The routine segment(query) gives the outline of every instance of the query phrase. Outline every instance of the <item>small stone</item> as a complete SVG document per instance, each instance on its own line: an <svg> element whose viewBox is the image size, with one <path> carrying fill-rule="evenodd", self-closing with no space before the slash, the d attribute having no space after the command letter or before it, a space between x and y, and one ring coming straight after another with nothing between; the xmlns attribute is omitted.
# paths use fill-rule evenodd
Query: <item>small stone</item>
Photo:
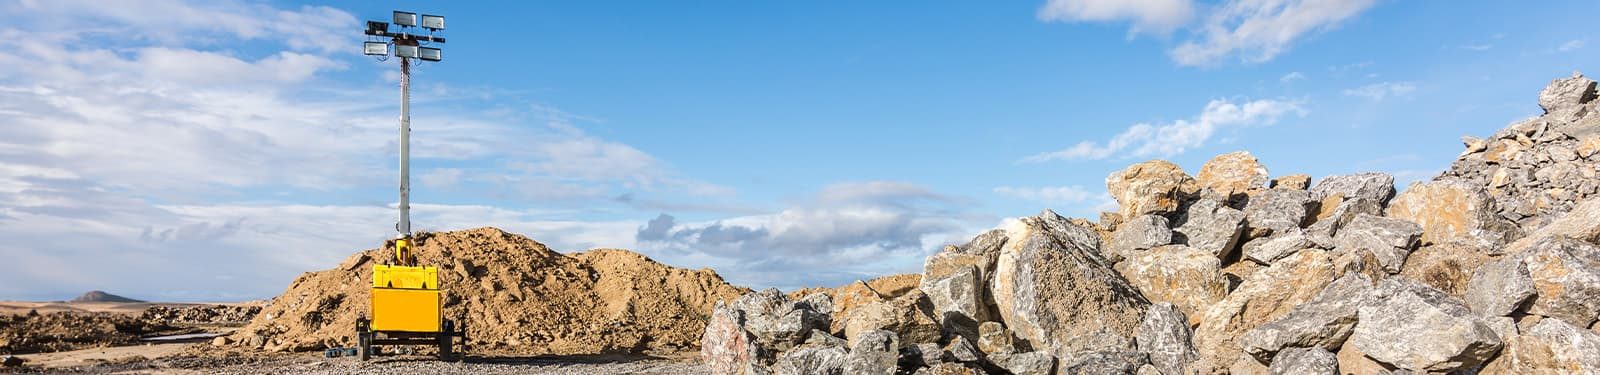
<svg viewBox="0 0 1600 375"><path fill-rule="evenodd" d="M26 361L19 357L7 355L0 362L0 366L9 367L18 367L23 365Z"/></svg>
<svg viewBox="0 0 1600 375"><path fill-rule="evenodd" d="M221 347L231 345L232 341L229 337L225 336L220 336L215 338L211 341L211 345L214 346Z"/></svg>
<svg viewBox="0 0 1600 375"><path fill-rule="evenodd" d="M1187 317L1173 305L1169 303L1158 303L1150 306L1139 329L1136 341L1138 350L1148 355L1150 363L1164 374L1181 374L1190 364L1200 357L1192 342L1192 333Z"/></svg>
<svg viewBox="0 0 1600 375"><path fill-rule="evenodd" d="M977 342L978 348L983 352L991 355L998 354L1010 354L1016 352L1016 348L1012 334L999 322L984 322L979 327L979 338Z"/></svg>
<svg viewBox="0 0 1600 375"><path fill-rule="evenodd" d="M1414 371L1447 372L1478 366L1501 349L1502 342L1489 326L1470 312L1464 304L1429 286L1400 278L1391 278L1386 280L1374 291L1371 304L1360 307L1358 314L1358 322L1350 338L1362 352L1376 360L1400 368Z"/></svg>
<svg viewBox="0 0 1600 375"><path fill-rule="evenodd" d="M1297 174L1293 175L1283 176L1273 179L1269 186L1274 189L1305 190L1309 188L1311 180L1311 176L1306 174Z"/></svg>
<svg viewBox="0 0 1600 375"><path fill-rule="evenodd" d="M1259 163L1257 159L1247 151L1239 151L1216 156L1204 164L1197 175L1196 179L1201 188L1208 188L1227 196L1243 194L1248 191L1260 189L1266 185L1269 177L1267 169Z"/></svg>
<svg viewBox="0 0 1600 375"><path fill-rule="evenodd" d="M1294 348L1282 351L1272 360L1268 371L1274 375L1335 375L1339 374L1338 360L1334 353L1319 347L1313 348Z"/></svg>
<svg viewBox="0 0 1600 375"><path fill-rule="evenodd" d="M979 375L983 374L982 370L977 369L954 363L941 363L936 365L919 369L912 375Z"/></svg>
<svg viewBox="0 0 1600 375"><path fill-rule="evenodd" d="M1244 212L1227 206L1222 201L1202 199L1191 204L1187 209L1181 224L1174 229L1174 242L1207 252L1221 259L1229 258L1237 247L1244 228L1246 216Z"/></svg>
<svg viewBox="0 0 1600 375"><path fill-rule="evenodd" d="M1410 221L1363 214L1358 214L1356 218L1339 230L1335 238L1335 245L1342 250L1353 250L1362 249L1370 251L1374 254L1388 273L1392 274L1399 273L1407 257L1417 245L1423 231L1421 226Z"/></svg>
<svg viewBox="0 0 1600 375"><path fill-rule="evenodd" d="M1172 212L1179 208L1179 204L1198 193L1199 187L1196 181L1175 164L1162 160L1152 160L1132 165L1109 175L1106 180L1107 190L1119 204L1121 215L1126 218L1147 214L1162 214Z"/></svg>

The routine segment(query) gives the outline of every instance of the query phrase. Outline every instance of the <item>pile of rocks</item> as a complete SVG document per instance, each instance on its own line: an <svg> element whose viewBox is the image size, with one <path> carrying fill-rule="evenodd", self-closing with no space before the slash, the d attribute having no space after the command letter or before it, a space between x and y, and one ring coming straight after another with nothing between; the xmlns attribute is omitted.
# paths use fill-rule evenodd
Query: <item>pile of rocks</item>
<svg viewBox="0 0 1600 375"><path fill-rule="evenodd" d="M1596 167L1575 145L1595 143L1600 129L1593 82L1576 77L1556 81L1540 97L1546 112L1534 127L1520 122L1488 142L1493 152L1471 148L1450 172L1396 194L1393 177L1379 172L1331 176L1315 181L1305 174L1274 177L1248 152L1229 153L1210 160L1192 177L1177 165L1159 160L1135 164L1108 177L1106 186L1120 208L1093 221L1064 218L1050 211L1018 220L927 257L917 290L866 303L841 314L828 294L808 294L795 299L772 290L748 294L731 303L717 305L705 330L701 355L714 374L782 374L1173 374L1600 373L1600 197L1593 198ZM1526 170L1535 177L1508 182L1494 175ZM1531 213L1509 202L1535 202ZM1572 158L1549 155L1570 146ZM1570 174L1544 176L1551 167Z"/></svg>
<svg viewBox="0 0 1600 375"><path fill-rule="evenodd" d="M258 305L201 305L177 307L173 306L157 305L148 308L141 315L141 319L150 321L163 322L170 324L181 324L194 325L198 324L217 325L242 325L250 321L262 308Z"/></svg>

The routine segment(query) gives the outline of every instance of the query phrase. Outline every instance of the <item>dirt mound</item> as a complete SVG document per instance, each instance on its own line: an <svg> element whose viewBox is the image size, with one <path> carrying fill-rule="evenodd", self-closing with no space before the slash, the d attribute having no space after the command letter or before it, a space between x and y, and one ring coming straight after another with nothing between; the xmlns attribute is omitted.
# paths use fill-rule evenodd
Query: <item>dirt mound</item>
<svg viewBox="0 0 1600 375"><path fill-rule="evenodd" d="M139 316L144 320L176 324L195 325L199 324L214 325L241 325L249 321L261 310L261 306L205 305L177 307L157 305L147 309Z"/></svg>
<svg viewBox="0 0 1600 375"><path fill-rule="evenodd" d="M81 313L59 312L47 314L28 314L9 316L0 316L0 354L22 354L71 350L99 347L136 344L141 336L171 333L179 328L126 315L109 313Z"/></svg>
<svg viewBox="0 0 1600 375"><path fill-rule="evenodd" d="M114 295L103 291L95 290L86 293L68 302L104 302L127 303L139 303L144 301Z"/></svg>
<svg viewBox="0 0 1600 375"><path fill-rule="evenodd" d="M710 311L717 301L735 298L747 290L730 285L709 268L695 271L670 267L624 250L598 250L564 256L526 237L490 227L420 235L415 251L420 263L439 266L445 317L465 322L473 351L527 354L584 354L626 352L679 351L696 347ZM375 248L355 254L333 269L303 274L234 336L235 343L277 351L297 351L354 345L355 319L368 313L371 266L390 258L390 252Z"/></svg>

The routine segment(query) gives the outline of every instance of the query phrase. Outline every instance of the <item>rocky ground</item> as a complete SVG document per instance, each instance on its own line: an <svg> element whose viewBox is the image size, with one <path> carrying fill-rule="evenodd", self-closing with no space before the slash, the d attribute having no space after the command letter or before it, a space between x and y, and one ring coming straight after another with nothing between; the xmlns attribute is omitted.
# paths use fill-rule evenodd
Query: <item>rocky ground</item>
<svg viewBox="0 0 1600 375"><path fill-rule="evenodd" d="M36 373L133 374L153 373L166 374L462 374L571 374L575 375L604 374L700 374L706 371L696 361L683 358L667 358L629 355L466 358L460 361L444 362L425 356L408 356L384 358L363 362L348 357L328 358L312 353L283 353L235 356L198 355L186 353L151 359L136 356L98 361L74 367L0 369L0 372Z"/></svg>
<svg viewBox="0 0 1600 375"><path fill-rule="evenodd" d="M1600 133L1595 82L1578 75L1553 81L1538 97L1544 115L1514 124L1486 139L1463 137L1466 149L1447 172L1397 193L1392 175L1364 172L1313 179L1302 174L1276 176L1247 151L1218 155L1192 175L1162 159L1138 163L1107 176L1107 188L1120 207L1094 221L1064 218L1050 211L1019 219L928 257L914 290L885 294L862 282L838 289L784 294L774 290L757 291L716 306L705 329L700 356L712 374L1399 374L1600 374Z"/></svg>

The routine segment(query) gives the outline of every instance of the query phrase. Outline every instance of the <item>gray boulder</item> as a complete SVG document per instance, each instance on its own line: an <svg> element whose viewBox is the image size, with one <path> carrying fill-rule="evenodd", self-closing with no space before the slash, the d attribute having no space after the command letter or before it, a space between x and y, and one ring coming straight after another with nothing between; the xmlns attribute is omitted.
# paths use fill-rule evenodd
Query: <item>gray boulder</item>
<svg viewBox="0 0 1600 375"><path fill-rule="evenodd" d="M935 366L944 362L945 355L943 350L937 343L929 342L906 345L902 343L905 347L899 358L899 363L904 367L914 368Z"/></svg>
<svg viewBox="0 0 1600 375"><path fill-rule="evenodd" d="M1388 278L1373 293L1371 303L1359 308L1357 325L1350 339L1361 352L1378 361L1398 368L1415 371L1447 372L1479 366L1502 348L1502 341L1485 322L1470 312L1465 305L1444 293L1426 285L1401 278Z"/></svg>
<svg viewBox="0 0 1600 375"><path fill-rule="evenodd" d="M1099 237L1094 231L1073 224L1048 210L1037 216L1020 218L1007 228L1008 241L1001 252L991 288L1002 319L1010 330L1035 349L1048 350L1059 357L1089 349L1114 348L1132 348L1132 337L1149 302L1098 255Z"/></svg>
<svg viewBox="0 0 1600 375"><path fill-rule="evenodd" d="M1585 77L1580 73L1575 72L1571 77L1553 80L1546 88L1542 90L1539 96L1539 104L1547 116L1553 115L1554 117L1564 119L1583 115L1586 110L1585 105L1596 98L1596 82Z"/></svg>
<svg viewBox="0 0 1600 375"><path fill-rule="evenodd" d="M1236 247L1243 232L1246 217L1244 212L1227 206L1222 201L1203 199L1192 203L1186 210L1181 223L1174 230L1175 243L1185 244L1190 247L1206 251L1221 259L1229 258Z"/></svg>
<svg viewBox="0 0 1600 375"><path fill-rule="evenodd" d="M1523 256L1508 256L1482 265L1473 274L1467 285L1465 301L1472 311L1486 317L1510 315L1525 304L1536 292L1530 275L1523 261Z"/></svg>
<svg viewBox="0 0 1600 375"><path fill-rule="evenodd" d="M899 354L897 338L893 332L882 330L877 330L864 333L859 337L847 356L843 369L844 373L854 375L892 375L897 371L898 367Z"/></svg>
<svg viewBox="0 0 1600 375"><path fill-rule="evenodd" d="M1337 204L1325 199L1315 222L1306 228L1305 233L1320 246L1328 248L1334 247L1333 239L1337 231L1361 214L1377 216L1382 216L1384 211L1383 207L1380 202L1372 199L1358 197L1349 199L1342 199Z"/></svg>
<svg viewBox="0 0 1600 375"><path fill-rule="evenodd" d="M1190 363L1198 359L1199 355L1192 342L1192 332L1185 315L1170 303L1157 303L1150 306L1139 328L1136 339L1137 349L1147 355L1150 363L1163 374L1182 374Z"/></svg>
<svg viewBox="0 0 1600 375"><path fill-rule="evenodd" d="M826 312L818 311L811 302L793 301L774 287L744 295L734 301L730 307L741 312L743 319L743 328L756 336L763 347L778 351L785 351L803 342L812 330L828 330L831 322L831 311Z"/></svg>
<svg viewBox="0 0 1600 375"><path fill-rule="evenodd" d="M1149 364L1147 356L1142 353L1125 351L1094 351L1081 353L1075 356L1063 358L1056 374L1063 375L1090 375L1113 374L1134 374L1142 367Z"/></svg>
<svg viewBox="0 0 1600 375"><path fill-rule="evenodd" d="M1497 359L1484 366L1482 374L1600 374L1600 335L1593 331L1580 328L1555 319L1545 319L1540 321L1521 335L1508 339L1504 350Z"/></svg>
<svg viewBox="0 0 1600 375"><path fill-rule="evenodd" d="M1339 197L1334 203L1356 199L1365 199L1377 203L1380 209L1395 195L1394 178L1386 173L1368 173L1330 176L1321 180L1311 190L1313 198L1328 204L1328 198Z"/></svg>
<svg viewBox="0 0 1600 375"><path fill-rule="evenodd" d="M1173 232L1170 228L1167 218L1157 215L1141 215L1120 223L1112 234L1111 239L1102 254L1113 263L1118 263L1135 251L1148 249L1172 243Z"/></svg>
<svg viewBox="0 0 1600 375"><path fill-rule="evenodd" d="M1342 251L1367 250L1372 252L1386 271L1391 274L1400 273L1406 258L1416 247L1423 231L1421 226L1413 222L1401 219L1388 218L1364 214L1358 214L1355 218L1339 230L1335 238L1335 245Z"/></svg>
<svg viewBox="0 0 1600 375"><path fill-rule="evenodd" d="M980 273L976 266L966 266L940 278L922 278L919 288L927 295L932 304L934 316L939 322L945 332L966 337L976 337L978 323L989 317L989 306L983 302L982 296L985 292L985 286L980 278Z"/></svg>
<svg viewBox="0 0 1600 375"><path fill-rule="evenodd" d="M975 363L979 363L983 358L982 354L971 342L960 336L955 336L943 349L946 362Z"/></svg>
<svg viewBox="0 0 1600 375"><path fill-rule="evenodd" d="M1271 363L1281 350L1293 347L1312 347L1323 348L1333 351L1337 350L1351 334L1357 322L1358 310L1366 301L1373 288L1372 280L1358 273L1348 273L1331 283L1310 300L1297 306L1286 315L1248 331L1240 337L1240 344L1244 351L1263 364Z"/></svg>
<svg viewBox="0 0 1600 375"><path fill-rule="evenodd" d="M1046 352L1038 351L1034 352L992 355L988 358L994 365L1015 375L1050 375L1054 373L1056 362L1056 358Z"/></svg>
<svg viewBox="0 0 1600 375"><path fill-rule="evenodd" d="M845 364L848 353L844 347L826 345L802 345L784 353L772 367L772 372L776 375L840 375L845 374Z"/></svg>
<svg viewBox="0 0 1600 375"><path fill-rule="evenodd" d="M1245 258L1267 266L1277 260L1293 254L1293 253L1302 249L1315 247L1315 245L1302 229L1295 228L1290 230L1279 232L1267 237L1257 238L1246 243L1243 247L1243 253Z"/></svg>
<svg viewBox="0 0 1600 375"><path fill-rule="evenodd" d="M1339 371L1337 358L1334 353L1319 347L1313 348L1292 348L1280 352L1272 361L1269 371L1271 375L1338 375Z"/></svg>
<svg viewBox="0 0 1600 375"><path fill-rule="evenodd" d="M1308 191L1280 189L1264 190L1251 198L1245 207L1246 223L1252 233L1251 237L1259 237L1268 234L1301 228L1313 214L1312 209L1316 206L1316 202Z"/></svg>
<svg viewBox="0 0 1600 375"><path fill-rule="evenodd" d="M1522 259L1527 270L1536 294L1528 308L1529 313L1559 319L1578 327L1592 326L1600 312L1600 247L1588 242L1560 237L1546 237L1531 245L1527 251L1513 255Z"/></svg>

